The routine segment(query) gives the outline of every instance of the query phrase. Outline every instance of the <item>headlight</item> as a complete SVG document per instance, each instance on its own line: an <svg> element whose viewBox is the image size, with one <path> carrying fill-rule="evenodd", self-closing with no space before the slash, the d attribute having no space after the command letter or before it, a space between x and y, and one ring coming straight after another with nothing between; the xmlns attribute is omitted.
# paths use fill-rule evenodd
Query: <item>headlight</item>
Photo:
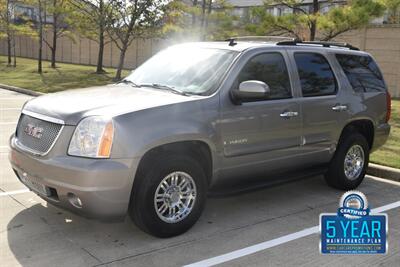
<svg viewBox="0 0 400 267"><path fill-rule="evenodd" d="M68 155L95 158L109 158L110 156L113 140L114 130L113 123L112 119L98 116L90 117L81 120L76 128L71 140L68 151Z"/></svg>

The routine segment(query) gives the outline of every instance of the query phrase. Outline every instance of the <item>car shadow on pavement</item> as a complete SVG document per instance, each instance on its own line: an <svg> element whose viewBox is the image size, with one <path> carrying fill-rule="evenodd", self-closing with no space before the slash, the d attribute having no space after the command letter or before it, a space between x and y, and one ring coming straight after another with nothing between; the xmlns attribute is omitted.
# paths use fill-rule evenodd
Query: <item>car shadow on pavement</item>
<svg viewBox="0 0 400 267"><path fill-rule="evenodd" d="M318 213L323 212L334 212L337 206L337 202L342 192L328 187L323 180L322 176L316 176L309 179L300 180L243 194L220 198L209 198L205 211L196 225L186 233L177 237L166 239L155 238L143 232L134 225L129 218L119 223L105 223L86 219L57 208L40 200L37 196L33 196L40 204L29 205L21 194L15 200L20 204L18 213L11 217L7 227L7 237L10 253L5 252L5 259L11 261L15 259L23 266L91 266L140 256L155 255L171 248L179 249L188 246L193 246L193 254L203 241L213 239L217 240L228 234L235 235L235 231L244 231L255 225L266 224L268 229L274 229L275 225L279 225L279 221L295 214L313 212L315 215L301 219L301 225L305 224L311 226L318 224ZM377 186L370 183L362 186L365 193L377 191ZM216 241L215 252L219 248ZM255 242L249 239L250 244Z"/></svg>

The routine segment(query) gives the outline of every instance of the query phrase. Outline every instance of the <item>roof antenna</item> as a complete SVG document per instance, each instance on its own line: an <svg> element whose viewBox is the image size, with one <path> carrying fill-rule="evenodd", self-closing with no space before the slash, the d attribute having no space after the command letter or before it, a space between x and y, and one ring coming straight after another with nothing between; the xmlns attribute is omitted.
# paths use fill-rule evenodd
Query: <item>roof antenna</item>
<svg viewBox="0 0 400 267"><path fill-rule="evenodd" d="M237 43L235 40L235 38L230 38L225 41L229 41L229 46L233 46L232 47L238 44Z"/></svg>

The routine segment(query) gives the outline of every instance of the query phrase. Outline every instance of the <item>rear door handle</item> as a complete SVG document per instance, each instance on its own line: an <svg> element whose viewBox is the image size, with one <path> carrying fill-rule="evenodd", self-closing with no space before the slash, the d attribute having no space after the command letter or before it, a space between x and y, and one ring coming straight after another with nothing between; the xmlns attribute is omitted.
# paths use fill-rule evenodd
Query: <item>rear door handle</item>
<svg viewBox="0 0 400 267"><path fill-rule="evenodd" d="M286 111L280 114L280 117L285 118L289 118L298 116L298 112L290 111Z"/></svg>
<svg viewBox="0 0 400 267"><path fill-rule="evenodd" d="M343 111L346 111L348 107L346 105L342 105L338 104L334 106L333 105L332 110L335 111L339 112Z"/></svg>

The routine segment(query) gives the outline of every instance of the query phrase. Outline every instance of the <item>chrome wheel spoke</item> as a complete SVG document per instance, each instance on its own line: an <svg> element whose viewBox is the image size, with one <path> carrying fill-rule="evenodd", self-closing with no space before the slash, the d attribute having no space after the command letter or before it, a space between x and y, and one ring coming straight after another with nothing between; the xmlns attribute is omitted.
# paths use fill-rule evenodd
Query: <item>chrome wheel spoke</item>
<svg viewBox="0 0 400 267"><path fill-rule="evenodd" d="M345 157L344 162L344 171L347 178L351 180L357 179L361 173L363 169L364 165L364 152L363 148L359 145L353 145L348 151Z"/></svg>
<svg viewBox="0 0 400 267"><path fill-rule="evenodd" d="M164 194L157 194L155 198L155 201L158 202L164 202Z"/></svg>
<svg viewBox="0 0 400 267"><path fill-rule="evenodd" d="M163 214L168 208L167 204L165 203L164 202L158 210L159 213Z"/></svg>
<svg viewBox="0 0 400 267"><path fill-rule="evenodd" d="M182 220L188 216L192 210L194 206L196 198L196 186L193 179L189 174L182 172L173 172L165 177L160 183L156 190L154 197L154 204L156 212L160 219L168 223L176 223Z"/></svg>

